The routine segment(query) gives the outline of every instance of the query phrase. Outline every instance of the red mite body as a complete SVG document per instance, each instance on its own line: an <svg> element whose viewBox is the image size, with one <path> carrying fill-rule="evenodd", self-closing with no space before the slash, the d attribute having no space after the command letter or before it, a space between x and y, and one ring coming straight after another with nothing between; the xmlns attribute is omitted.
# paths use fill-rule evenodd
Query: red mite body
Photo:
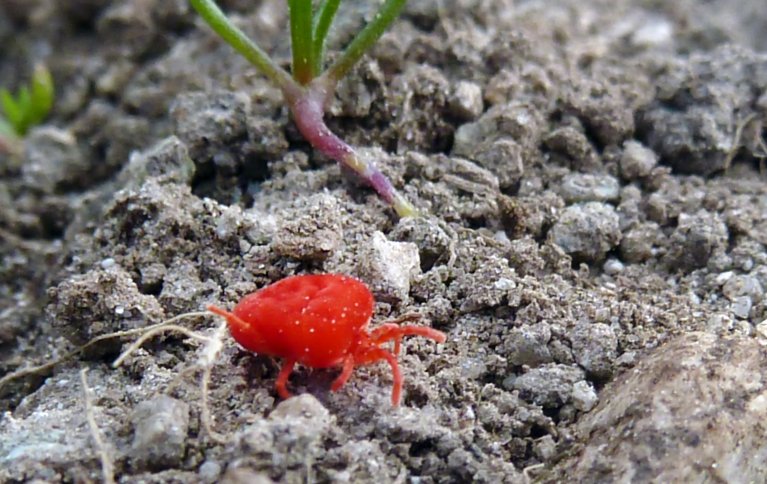
<svg viewBox="0 0 767 484"><path fill-rule="evenodd" d="M398 325L393 323L384 324L369 333L367 327L373 313L374 301L372 294L364 283L348 276L333 274L291 276L244 297L231 312L209 305L208 310L226 318L231 335L243 348L256 353L284 358L284 362L276 383L278 394L283 398L288 398L287 381L296 362L315 368L342 367L342 371L331 387L334 392L344 385L356 366L384 360L392 367L393 377L392 404L398 405L401 393L402 379L395 356L399 351L401 337L409 335L423 336L442 344L447 339L444 333L427 327ZM394 354L379 346L387 341L395 341ZM400 321L416 319L410 315Z"/></svg>

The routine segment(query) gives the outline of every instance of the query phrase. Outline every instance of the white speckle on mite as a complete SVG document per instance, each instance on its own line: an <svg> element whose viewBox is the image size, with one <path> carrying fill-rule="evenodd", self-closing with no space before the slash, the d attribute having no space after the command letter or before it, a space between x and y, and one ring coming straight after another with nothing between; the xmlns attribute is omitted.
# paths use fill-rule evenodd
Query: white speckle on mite
<svg viewBox="0 0 767 484"><path fill-rule="evenodd" d="M310 328L309 331L310 333L314 333L315 331L315 329L314 328Z"/></svg>
<svg viewBox="0 0 767 484"><path fill-rule="evenodd" d="M359 303L357 302L355 302L354 305L354 307L359 307Z"/></svg>
<svg viewBox="0 0 767 484"><path fill-rule="evenodd" d="M337 321L334 317L331 321L331 324L336 324Z"/></svg>
<svg viewBox="0 0 767 484"><path fill-rule="evenodd" d="M308 353L309 352L309 348L307 347L305 347L305 353Z"/></svg>
<svg viewBox="0 0 767 484"><path fill-rule="evenodd" d="M295 320L294 323L297 327L298 326L300 325L300 321L299 320Z"/></svg>

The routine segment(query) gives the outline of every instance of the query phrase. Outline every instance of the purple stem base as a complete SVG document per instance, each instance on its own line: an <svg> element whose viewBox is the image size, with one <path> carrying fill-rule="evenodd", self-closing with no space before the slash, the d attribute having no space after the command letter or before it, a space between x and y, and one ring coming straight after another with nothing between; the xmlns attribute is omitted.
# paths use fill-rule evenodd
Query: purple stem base
<svg viewBox="0 0 767 484"><path fill-rule="evenodd" d="M395 209L400 216L418 216L418 211L402 195L398 193L390 181L375 165L360 158L352 147L342 140L329 129L323 119L325 102L327 90L316 87L320 84L313 84L300 94L296 95L286 95L296 124L300 132L313 147L329 157L351 169L363 179L388 203Z"/></svg>

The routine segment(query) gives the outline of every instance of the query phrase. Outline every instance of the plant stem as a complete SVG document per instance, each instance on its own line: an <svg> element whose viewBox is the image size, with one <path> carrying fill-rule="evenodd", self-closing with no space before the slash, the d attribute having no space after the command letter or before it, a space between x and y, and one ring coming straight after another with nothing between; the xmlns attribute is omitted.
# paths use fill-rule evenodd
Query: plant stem
<svg viewBox="0 0 767 484"><path fill-rule="evenodd" d="M293 91L297 92L301 90L300 86L296 83L286 71L273 62L267 54L262 50L228 19L213 0L189 0L191 5L217 34L255 66L261 72L284 91Z"/></svg>
<svg viewBox="0 0 767 484"><path fill-rule="evenodd" d="M335 64L322 75L315 77L321 68L327 34L341 0L324 0L316 16L312 17L311 0L289 0L293 57L293 77L277 65L252 41L226 17L213 0L189 0L193 7L211 27L221 37L254 65L281 89L299 130L306 139L314 148L352 170L374 188L379 195L394 208L401 217L418 215L417 209L398 193L390 181L374 164L363 159L350 146L329 130L323 119L325 105L332 94L338 81L379 37L398 14L406 0L386 0L374 19L355 38Z"/></svg>
<svg viewBox="0 0 767 484"><path fill-rule="evenodd" d="M398 193L388 178L373 164L359 157L353 148L336 135L328 128L323 119L325 101L328 92L318 78L308 89L303 96L289 101L289 105L293 114L294 120L300 132L313 147L329 157L349 168L366 181L386 202L390 204L401 217L412 216L418 216L417 209Z"/></svg>
<svg viewBox="0 0 767 484"><path fill-rule="evenodd" d="M314 63L313 58L312 23L312 0L288 0L290 16L292 63L292 71L293 77L300 85L306 85L314 78L313 69Z"/></svg>
<svg viewBox="0 0 767 484"><path fill-rule="evenodd" d="M331 82L336 83L345 76L353 66L372 46L380 37L391 23L396 19L407 0L386 0L374 17L372 21L365 26L347 47L339 59L322 75L327 77Z"/></svg>
<svg viewBox="0 0 767 484"><path fill-rule="evenodd" d="M36 125L41 123L52 109L54 100L55 92L53 79L48 69L42 63L35 66L30 85L31 99L32 99L29 116L29 121L31 125Z"/></svg>
<svg viewBox="0 0 767 484"><path fill-rule="evenodd" d="M326 42L330 27L340 5L340 0L324 0L314 18L313 27L313 73L317 77L322 71L325 56Z"/></svg>

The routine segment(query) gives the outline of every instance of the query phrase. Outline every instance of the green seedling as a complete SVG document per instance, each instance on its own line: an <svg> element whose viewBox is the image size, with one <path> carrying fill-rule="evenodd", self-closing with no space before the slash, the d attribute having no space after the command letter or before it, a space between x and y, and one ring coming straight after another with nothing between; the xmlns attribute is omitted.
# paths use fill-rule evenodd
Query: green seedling
<svg viewBox="0 0 767 484"><path fill-rule="evenodd" d="M292 76L273 61L268 55L229 20L213 0L190 0L191 5L217 34L280 88L300 132L314 148L352 170L376 190L379 195L401 216L416 216L418 212L393 186L389 179L371 163L361 158L352 147L330 131L322 118L339 82L372 46L399 14L406 0L386 0L374 17L356 36L336 61L324 70L326 40L332 22L339 8L341 0L322 0L317 8L313 7L312 0L288 0L290 19L292 58Z"/></svg>
<svg viewBox="0 0 767 484"><path fill-rule="evenodd" d="M0 88L0 150L12 151L11 148L19 143L20 138L26 135L30 128L42 122L47 116L52 108L54 97L54 90L53 81L50 73L44 65L41 64L35 67L30 83L20 87L15 95L5 88Z"/></svg>

